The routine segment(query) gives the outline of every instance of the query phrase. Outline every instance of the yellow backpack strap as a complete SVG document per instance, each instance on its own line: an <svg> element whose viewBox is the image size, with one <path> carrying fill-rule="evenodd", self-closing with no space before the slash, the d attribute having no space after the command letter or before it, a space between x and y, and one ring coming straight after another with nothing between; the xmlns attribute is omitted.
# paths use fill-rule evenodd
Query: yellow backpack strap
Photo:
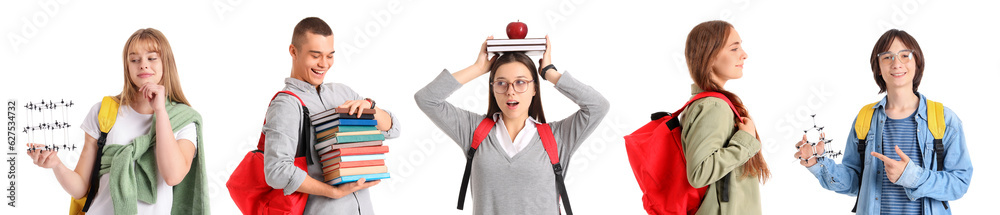
<svg viewBox="0 0 1000 215"><path fill-rule="evenodd" d="M854 127L856 135L859 140L866 140L867 134L870 129L871 122L873 115L874 111L873 107L878 103L872 103L865 106L858 113Z"/></svg>
<svg viewBox="0 0 1000 215"><path fill-rule="evenodd" d="M929 130L932 134L935 139L942 139L946 129L946 126L944 116L944 109L942 103L936 102L930 100L926 100L927 111L928 119L928 126Z"/></svg>
<svg viewBox="0 0 1000 215"><path fill-rule="evenodd" d="M874 111L874 107L878 102L865 105L859 112L856 118L854 127L856 135L858 139L857 150L860 160L860 169L857 175L858 175L859 181L862 179L862 175L864 171L865 156L866 145L867 147L866 138L871 126L871 122L873 115ZM856 202L852 212L856 212L859 199L856 199Z"/></svg>
<svg viewBox="0 0 1000 215"><path fill-rule="evenodd" d="M928 128L934 138L934 147L937 164L937 171L943 171L943 165L945 156L943 142L943 138L946 128L944 113L944 108L942 103L926 100L928 124Z"/></svg>
<svg viewBox="0 0 1000 215"><path fill-rule="evenodd" d="M108 133L115 123L119 106L119 101L111 96L106 96L102 100L98 115L99 128L101 132L101 136L98 140L98 145L97 154L90 179L90 184L88 188L88 194L80 199L71 198L69 215L78 215L85 214L93 200L99 185L99 170L102 151Z"/></svg>
<svg viewBox="0 0 1000 215"><path fill-rule="evenodd" d="M108 133L115 122L119 106L119 102L113 96L107 96L102 99L101 106L98 116L99 125L100 131L104 133Z"/></svg>

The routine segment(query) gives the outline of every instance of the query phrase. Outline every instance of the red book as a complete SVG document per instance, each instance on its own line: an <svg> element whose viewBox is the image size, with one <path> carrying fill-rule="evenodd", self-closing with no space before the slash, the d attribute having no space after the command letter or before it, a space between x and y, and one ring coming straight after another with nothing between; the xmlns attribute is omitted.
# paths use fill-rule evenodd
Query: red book
<svg viewBox="0 0 1000 215"><path fill-rule="evenodd" d="M382 145L378 146L368 146L364 147L344 148L338 149L328 153L332 156L347 156L354 155L377 154L383 154L388 153L389 149L387 145Z"/></svg>
<svg viewBox="0 0 1000 215"><path fill-rule="evenodd" d="M336 163L329 165L323 167L324 174L328 173L339 168L352 168L356 167L375 166L381 166L385 165L384 160L364 160L362 161L356 161L342 162Z"/></svg>
<svg viewBox="0 0 1000 215"><path fill-rule="evenodd" d="M322 154L320 160L323 161L328 160L335 157L342 156L360 155L377 154L384 154L388 152L388 146L384 145L380 145L378 146L355 147L351 148L342 148L338 149Z"/></svg>

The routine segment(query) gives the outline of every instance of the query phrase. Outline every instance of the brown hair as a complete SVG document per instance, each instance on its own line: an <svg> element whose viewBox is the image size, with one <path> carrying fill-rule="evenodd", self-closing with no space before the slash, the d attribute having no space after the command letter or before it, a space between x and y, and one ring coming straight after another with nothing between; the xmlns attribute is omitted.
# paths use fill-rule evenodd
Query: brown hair
<svg viewBox="0 0 1000 215"><path fill-rule="evenodd" d="M301 45L305 39L306 33L310 33L320 35L325 37L333 35L332 30L328 24L320 18L314 17L308 17L301 20L294 28L293 33L291 44L295 46L296 49L300 49Z"/></svg>
<svg viewBox="0 0 1000 215"><path fill-rule="evenodd" d="M171 47L165 36L158 30L151 28L139 29L130 36L125 45L122 53L124 69L124 86L122 92L115 98L120 101L120 105L129 105L133 102L134 96L138 94L139 87L131 79L129 72L129 61L128 54L141 48L158 53L162 63L162 77L159 84L163 85L166 93L165 98L171 101L178 102L190 106L190 104L186 99L181 88L180 81Z"/></svg>
<svg viewBox="0 0 1000 215"><path fill-rule="evenodd" d="M748 111L743 104L740 98L733 93L725 90L720 86L712 81L710 77L713 72L711 66L717 55L724 47L727 38L733 29L732 25L724 21L712 21L704 22L694 27L688 35L685 48L685 56L690 75L692 79L698 87L705 91L722 93L731 101L740 115L745 117L749 117ZM742 166L743 170L741 177L745 177L756 176L762 183L767 181L770 176L770 171L759 150L755 155ZM755 138L759 139L759 135Z"/></svg>
<svg viewBox="0 0 1000 215"><path fill-rule="evenodd" d="M528 115L532 117L537 121L541 123L546 123L541 102L541 94L539 84L539 78L537 69L531 59L527 55L522 52L505 52L497 59L493 63L490 68L490 74L489 79L492 83L495 77L496 71L502 65L510 63L519 63L527 67L531 74L533 82L533 87L535 92L528 110ZM491 117L495 113L501 111L500 107L496 101L495 94L491 83L489 86L489 104L487 113L487 117Z"/></svg>
<svg viewBox="0 0 1000 215"><path fill-rule="evenodd" d="M893 41L898 39L906 47L913 52L916 68L912 82L913 86L913 92L916 93L921 80L924 68L924 59L921 48L915 39L903 30L892 29L885 32L877 41L873 48L870 58L870 62L874 78L876 83L880 89L879 93L887 92L885 80L881 76L879 61L877 55L880 53L888 51Z"/></svg>

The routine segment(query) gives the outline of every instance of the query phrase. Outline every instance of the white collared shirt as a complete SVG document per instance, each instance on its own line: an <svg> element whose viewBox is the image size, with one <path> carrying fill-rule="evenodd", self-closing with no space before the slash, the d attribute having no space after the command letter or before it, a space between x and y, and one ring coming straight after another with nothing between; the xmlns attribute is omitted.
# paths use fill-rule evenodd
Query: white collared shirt
<svg viewBox="0 0 1000 215"><path fill-rule="evenodd" d="M494 113L493 118L497 123L497 128L496 137L500 142L503 149L509 157L513 157L527 146L537 132L536 124L540 124L536 120L529 116L524 122L524 126L518 133L516 137L512 139L509 137L509 133L500 115L502 113Z"/></svg>

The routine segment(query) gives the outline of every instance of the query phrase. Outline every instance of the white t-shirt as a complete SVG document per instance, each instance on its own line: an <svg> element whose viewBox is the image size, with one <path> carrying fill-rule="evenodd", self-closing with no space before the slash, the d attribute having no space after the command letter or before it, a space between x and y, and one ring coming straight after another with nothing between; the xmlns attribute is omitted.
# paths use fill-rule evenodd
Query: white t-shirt
<svg viewBox="0 0 1000 215"><path fill-rule="evenodd" d="M135 138L146 134L150 131L153 121L152 114L141 114L127 106L120 106L118 110L116 121L108 135L105 144L127 145ZM172 186L167 185L162 177L158 175L156 189L156 204L148 204L141 201L137 201L138 214L170 214L173 195ZM109 184L110 174L105 174L100 177L100 187L87 214L92 214L96 215L105 214L114 214L114 208L111 199ZM82 125L80 126L87 134L96 139L100 138L100 133L98 119L98 115L101 105L99 101L89 112ZM174 133L175 138L179 140L183 139L188 140L197 146L197 132L194 122ZM99 162L100 158L95 159ZM96 169L92 171L100 171Z"/></svg>

